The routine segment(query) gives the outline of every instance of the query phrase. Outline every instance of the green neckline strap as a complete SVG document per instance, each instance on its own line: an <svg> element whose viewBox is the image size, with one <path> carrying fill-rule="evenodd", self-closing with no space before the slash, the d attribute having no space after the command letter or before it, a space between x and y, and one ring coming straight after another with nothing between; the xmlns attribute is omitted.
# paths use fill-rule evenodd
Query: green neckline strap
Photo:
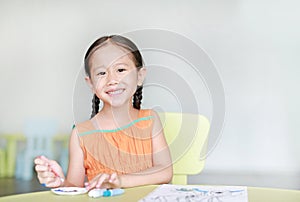
<svg viewBox="0 0 300 202"><path fill-rule="evenodd" d="M114 129L109 129L99 130L101 129L87 131L79 134L78 136L83 136L95 133L105 133L116 132L122 130L123 130L130 127L139 122L142 121L153 119L153 116L147 116L145 117L139 118L124 126ZM73 125L73 129L75 126L76 125Z"/></svg>

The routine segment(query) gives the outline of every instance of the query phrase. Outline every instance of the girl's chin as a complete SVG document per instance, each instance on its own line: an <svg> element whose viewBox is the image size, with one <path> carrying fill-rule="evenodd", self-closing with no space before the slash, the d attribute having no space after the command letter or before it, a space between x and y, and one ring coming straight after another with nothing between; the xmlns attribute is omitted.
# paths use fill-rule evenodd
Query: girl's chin
<svg viewBox="0 0 300 202"><path fill-rule="evenodd" d="M126 107L130 106L128 102L125 102L120 100L116 100L114 101L108 102L104 105L107 105L114 108L119 108Z"/></svg>

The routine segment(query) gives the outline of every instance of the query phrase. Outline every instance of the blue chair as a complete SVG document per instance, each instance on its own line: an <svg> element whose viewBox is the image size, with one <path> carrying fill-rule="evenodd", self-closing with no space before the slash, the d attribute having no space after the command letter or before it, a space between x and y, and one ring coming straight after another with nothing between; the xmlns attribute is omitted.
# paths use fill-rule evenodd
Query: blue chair
<svg viewBox="0 0 300 202"><path fill-rule="evenodd" d="M26 137L26 142L25 147L18 152L16 166L16 170L15 174L17 179L27 180L31 180L33 176L34 168L34 163L33 161L36 156L43 155L47 156L49 158L53 159L54 156L53 151L53 137L57 134L58 122L52 119L32 119L25 122L24 134Z"/></svg>

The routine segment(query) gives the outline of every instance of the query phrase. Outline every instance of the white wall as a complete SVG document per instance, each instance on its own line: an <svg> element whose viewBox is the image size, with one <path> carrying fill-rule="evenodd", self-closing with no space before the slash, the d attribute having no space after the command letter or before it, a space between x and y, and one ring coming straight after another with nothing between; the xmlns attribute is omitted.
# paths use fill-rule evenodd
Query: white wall
<svg viewBox="0 0 300 202"><path fill-rule="evenodd" d="M123 3L116 1L71 1L30 0L26 1L8 0L0 0L0 90L1 94L0 117L0 132L21 132L24 120L29 117L40 116L51 116L60 120L60 131L69 133L73 120L72 97L77 75L81 69L83 56L90 43L99 36L106 34L123 33L146 28L164 29L178 33L192 40L205 50L215 63L225 89L226 107L226 117L222 135L219 144L207 159L206 172L250 172L300 175L300 147L299 106L300 98L297 88L300 83L299 57L300 47L299 9L300 4L296 1L273 1L269 0L257 1L216 0L210 1L130 1ZM203 101L209 107L202 112L210 118L211 113L209 101ZM201 181L201 174L197 179Z"/></svg>

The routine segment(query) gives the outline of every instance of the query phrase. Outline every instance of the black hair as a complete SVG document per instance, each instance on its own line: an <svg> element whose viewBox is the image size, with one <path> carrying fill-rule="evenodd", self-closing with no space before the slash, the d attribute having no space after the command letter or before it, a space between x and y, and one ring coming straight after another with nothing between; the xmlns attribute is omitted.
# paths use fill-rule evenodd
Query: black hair
<svg viewBox="0 0 300 202"><path fill-rule="evenodd" d="M128 38L118 35L111 35L109 36L104 36L100 38L97 39L88 49L85 55L84 60L85 71L87 75L90 79L92 77L91 76L89 64L89 58L95 50L109 43L119 46L129 51L131 54L133 61L134 62L137 69L140 70L144 65L142 56L136 45L130 40ZM142 86L137 86L137 89L133 97L133 107L136 109L140 109L141 107L142 94L143 86L141 85ZM100 99L96 96L98 95L94 94L92 102L92 111L91 118L95 116L98 113L99 109Z"/></svg>

